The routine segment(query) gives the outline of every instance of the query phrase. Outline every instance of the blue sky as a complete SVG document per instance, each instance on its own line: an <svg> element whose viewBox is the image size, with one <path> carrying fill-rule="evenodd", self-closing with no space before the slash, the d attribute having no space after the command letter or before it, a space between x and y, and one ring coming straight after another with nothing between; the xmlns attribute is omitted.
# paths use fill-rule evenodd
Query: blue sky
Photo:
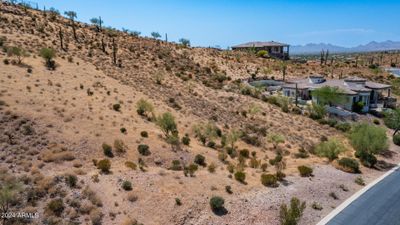
<svg viewBox="0 0 400 225"><path fill-rule="evenodd" d="M36 0L40 7L44 5L48 8L52 6L63 12L67 10L72 10L77 12L79 20L86 22L93 17L102 16L106 26L141 31L143 35L150 36L151 31L156 31L162 34L168 33L169 40L175 41L183 37L191 40L193 46L218 46L225 47L249 41L267 41L274 40L288 43L292 45L325 42L348 47L367 43L371 41L382 41L389 40L400 41L400 0L394 0L305 0L116 0L112 1L102 0Z"/></svg>

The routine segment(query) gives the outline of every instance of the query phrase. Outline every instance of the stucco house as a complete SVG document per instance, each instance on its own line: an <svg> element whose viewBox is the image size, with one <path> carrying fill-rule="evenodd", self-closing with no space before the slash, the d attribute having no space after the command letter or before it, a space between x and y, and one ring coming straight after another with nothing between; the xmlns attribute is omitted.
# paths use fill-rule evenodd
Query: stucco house
<svg viewBox="0 0 400 225"><path fill-rule="evenodd" d="M263 50L267 51L270 56L276 57L282 59L289 59L289 46L288 44L272 41L268 41L270 42L250 42L232 46L232 50L251 50L253 49L258 52L259 51Z"/></svg>
<svg viewBox="0 0 400 225"><path fill-rule="evenodd" d="M312 96L312 91L325 86L336 87L340 89L346 97L346 101L338 106L349 111L353 111L353 105L361 101L363 106L361 112L367 112L375 108L381 108L390 106L395 103L395 99L390 97L391 91L391 87L390 85L367 81L366 79L358 77L350 77L343 79L334 79L328 80L323 77L325 76L317 75L312 75L305 79L292 80L282 86L282 91L285 96L295 98L297 89L297 98L303 100L311 100L318 103L318 99Z"/></svg>

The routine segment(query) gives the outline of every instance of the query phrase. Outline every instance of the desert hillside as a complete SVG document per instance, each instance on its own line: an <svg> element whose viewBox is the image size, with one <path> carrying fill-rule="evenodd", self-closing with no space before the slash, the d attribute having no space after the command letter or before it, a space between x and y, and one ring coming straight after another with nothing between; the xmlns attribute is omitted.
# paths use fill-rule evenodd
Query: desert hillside
<svg viewBox="0 0 400 225"><path fill-rule="evenodd" d="M249 53L185 47L181 45L132 35L120 31L72 21L50 11L44 12L0 2L0 100L1 105L0 116L1 145L0 158L0 182L18 181L18 193L11 205L12 209L39 213L39 219L11 219L8 224L264 224L279 224L279 206L294 197L308 202L301 224L314 224L352 193L362 187L353 182L359 175L338 170L336 164L310 153L314 146L327 139L339 139L348 150L341 155L351 157L354 152L343 132L328 125L324 125L304 115L299 115L291 103L287 110L255 94L243 94L246 87L240 81L253 75L281 78L281 62L274 59L265 59ZM289 63L286 78L290 78L316 73L332 74L329 66L321 67L317 60L304 64ZM366 65L362 68L339 65L337 70L355 73L388 83L391 78L384 72L375 75ZM210 210L209 201L214 195L225 198L226 212L219 214ZM281 180L276 187L267 187L260 182L261 174L281 174ZM44 48L55 49L54 67L49 68L39 53ZM383 172L361 166L362 177L368 182ZM163 129L160 118L173 116L177 128ZM297 168L303 165L313 168L313 177L301 177ZM16 57L7 51L14 46L24 50L23 57ZM320 211L310 207L313 202L323 205ZM146 111L140 111L138 106L140 102L147 106ZM399 155L395 154L387 162L395 162ZM109 171L102 168L103 163L111 165ZM332 192L336 193L338 199L332 198Z"/></svg>

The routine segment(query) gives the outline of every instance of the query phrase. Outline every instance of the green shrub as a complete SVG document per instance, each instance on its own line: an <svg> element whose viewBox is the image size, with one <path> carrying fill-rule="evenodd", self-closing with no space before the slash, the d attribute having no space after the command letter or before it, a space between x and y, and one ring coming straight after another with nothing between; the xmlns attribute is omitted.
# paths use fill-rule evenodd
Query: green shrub
<svg viewBox="0 0 400 225"><path fill-rule="evenodd" d="M121 108L121 105L118 103L113 105L113 110L118 111L119 112Z"/></svg>
<svg viewBox="0 0 400 225"><path fill-rule="evenodd" d="M127 129L123 127L121 128L120 129L121 133L126 134L127 133Z"/></svg>
<svg viewBox="0 0 400 225"><path fill-rule="evenodd" d="M245 183L246 175L245 173L241 171L237 171L234 175L235 179L240 182L243 183Z"/></svg>
<svg viewBox="0 0 400 225"><path fill-rule="evenodd" d="M338 164L347 172L354 173L358 173L360 172L359 167L359 162L358 164L357 160L350 158L340 158L342 159L338 160Z"/></svg>
<svg viewBox="0 0 400 225"><path fill-rule="evenodd" d="M146 131L141 131L141 134L140 132L141 137L146 138L148 137L148 132Z"/></svg>
<svg viewBox="0 0 400 225"><path fill-rule="evenodd" d="M127 148L127 147L122 140L118 139L117 138L114 142L114 148L117 153L125 153Z"/></svg>
<svg viewBox="0 0 400 225"><path fill-rule="evenodd" d="M152 104L147 101L143 99L140 99L136 104L137 112L139 115L149 117L147 118L154 117L154 108Z"/></svg>
<svg viewBox="0 0 400 225"><path fill-rule="evenodd" d="M384 128L373 125L370 125L366 123L360 123L353 127L352 131L351 131L349 136L351 145L353 146L356 151L364 151L370 154L376 154L381 152L387 149L388 145L387 140L386 131Z"/></svg>
<svg viewBox="0 0 400 225"><path fill-rule="evenodd" d="M355 156L360 159L361 163L365 166L370 168L374 167L374 166L377 162L377 158L372 154L365 151L356 151L356 152Z"/></svg>
<svg viewBox="0 0 400 225"><path fill-rule="evenodd" d="M105 156L110 157L114 157L112 150L112 147L109 145L105 143L103 143L102 146L103 152Z"/></svg>
<svg viewBox="0 0 400 225"><path fill-rule="evenodd" d="M380 125L380 121L378 119L374 119L373 122L374 124L379 125Z"/></svg>
<svg viewBox="0 0 400 225"><path fill-rule="evenodd" d="M122 188L126 191L131 191L132 189L132 183L129 181L124 181L122 184Z"/></svg>
<svg viewBox="0 0 400 225"><path fill-rule="evenodd" d="M68 186L72 188L76 187L76 185L78 180L77 176L72 174L68 174L67 176L66 174L65 181L68 185Z"/></svg>
<svg viewBox="0 0 400 225"><path fill-rule="evenodd" d="M224 209L224 203L225 203L223 198L218 196L213 196L210 200L210 206L213 211L219 211Z"/></svg>
<svg viewBox="0 0 400 225"><path fill-rule="evenodd" d="M183 144L188 146L189 144L190 146L190 141L191 141L189 136L187 135L189 134L184 134L186 135L182 137L181 141Z"/></svg>
<svg viewBox="0 0 400 225"><path fill-rule="evenodd" d="M213 141L209 141L207 144L207 147L215 149L216 145L217 144Z"/></svg>
<svg viewBox="0 0 400 225"><path fill-rule="evenodd" d="M208 170L210 173L214 173L216 169L216 165L213 163L212 163L208 166Z"/></svg>
<svg viewBox="0 0 400 225"><path fill-rule="evenodd" d="M206 165L205 160L206 160L204 156L200 154L197 154L194 159L194 162L199 165L204 166Z"/></svg>
<svg viewBox="0 0 400 225"><path fill-rule="evenodd" d="M343 144L338 141L339 140L334 139L330 139L330 140L322 142L318 145L316 146L314 150L316 155L320 156L321 157L325 157L332 161L338 157L338 155L346 150Z"/></svg>
<svg viewBox="0 0 400 225"><path fill-rule="evenodd" d="M350 123L344 122L343 123L339 123L335 125L335 127L338 131L339 130L343 132L347 132L350 131L351 127Z"/></svg>
<svg viewBox="0 0 400 225"><path fill-rule="evenodd" d="M315 202L313 202L311 206L314 210L316 210L321 211L323 208L319 203Z"/></svg>
<svg viewBox="0 0 400 225"><path fill-rule="evenodd" d="M400 147L400 134L397 134L393 136L393 142L395 145L399 145Z"/></svg>
<svg viewBox="0 0 400 225"><path fill-rule="evenodd" d="M171 170L178 171L182 170L182 166L180 161L178 160L174 160L173 159L172 164L170 168Z"/></svg>
<svg viewBox="0 0 400 225"><path fill-rule="evenodd" d="M111 162L107 159L103 159L103 160L98 161L96 165L97 165L97 168L101 170L104 173L109 173L110 171L111 166Z"/></svg>
<svg viewBox="0 0 400 225"><path fill-rule="evenodd" d="M312 176L313 170L313 169L307 166L303 165L301 166L299 166L298 169L300 173L300 176L304 177L308 177Z"/></svg>
<svg viewBox="0 0 400 225"><path fill-rule="evenodd" d="M280 208L280 224L283 225L297 225L302 216L304 211L306 207L306 202L300 202L300 200L295 197L291 199L290 203L290 207L289 208L286 204L282 204Z"/></svg>
<svg viewBox="0 0 400 225"><path fill-rule="evenodd" d="M361 176L360 176L355 179L355 183L361 186L365 186L365 182Z"/></svg>
<svg viewBox="0 0 400 225"><path fill-rule="evenodd" d="M125 164L125 166L133 170L136 170L137 168L137 166L134 162L130 161L126 161Z"/></svg>
<svg viewBox="0 0 400 225"><path fill-rule="evenodd" d="M184 168L184 173L186 177L189 174L192 178L197 170L198 170L198 166L195 164L190 164L189 166Z"/></svg>
<svg viewBox="0 0 400 225"><path fill-rule="evenodd" d="M261 182L264 186L271 187L275 187L279 186L277 182L278 180L276 176L272 174L262 174L261 177Z"/></svg>
<svg viewBox="0 0 400 225"><path fill-rule="evenodd" d="M52 59L56 56L55 51L54 49L50 48L42 48L40 51L40 56L46 60L46 62L45 64L48 69L53 70L55 69L56 65L54 60Z"/></svg>
<svg viewBox="0 0 400 225"><path fill-rule="evenodd" d="M144 156L149 156L151 153L149 149L149 146L144 144L142 144L138 145L138 149L137 147L139 153Z"/></svg>
<svg viewBox="0 0 400 225"><path fill-rule="evenodd" d="M261 50L257 52L257 56L262 57L264 57L268 56L268 51L265 50Z"/></svg>
<svg viewBox="0 0 400 225"><path fill-rule="evenodd" d="M176 205L181 206L182 204L181 200L179 198L175 198L175 201Z"/></svg>
<svg viewBox="0 0 400 225"><path fill-rule="evenodd" d="M160 116L157 119L157 124L161 129L165 136L165 137L169 137L170 135L171 134L177 132L177 125L175 121L175 118L171 113L167 112L165 113L164 113Z"/></svg>
<svg viewBox="0 0 400 225"><path fill-rule="evenodd" d="M297 151L299 152L294 154L295 158L304 158L302 159L307 158L309 157L309 153L303 148L301 148Z"/></svg>
<svg viewBox="0 0 400 225"><path fill-rule="evenodd" d="M226 185L228 186L225 186L225 190L228 194L232 194L233 193L232 188L230 185Z"/></svg>
<svg viewBox="0 0 400 225"><path fill-rule="evenodd" d="M64 210L65 209L64 204L62 199L53 199L55 200L51 200L47 205L47 209L55 215L59 217L60 217Z"/></svg>
<svg viewBox="0 0 400 225"><path fill-rule="evenodd" d="M244 149L239 151L239 155L240 155L246 158L249 158L250 154L248 149Z"/></svg>

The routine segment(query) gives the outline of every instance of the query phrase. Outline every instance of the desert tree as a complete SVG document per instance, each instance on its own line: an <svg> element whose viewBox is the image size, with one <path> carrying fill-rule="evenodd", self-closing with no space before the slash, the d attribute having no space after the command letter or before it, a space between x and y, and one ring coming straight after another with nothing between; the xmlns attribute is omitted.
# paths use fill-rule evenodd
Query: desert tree
<svg viewBox="0 0 400 225"><path fill-rule="evenodd" d="M132 36L136 37L140 36L141 32L137 31L129 31L129 34Z"/></svg>
<svg viewBox="0 0 400 225"><path fill-rule="evenodd" d="M182 38L178 40L180 41L179 42L185 47L190 47L190 40L188 39Z"/></svg>
<svg viewBox="0 0 400 225"><path fill-rule="evenodd" d="M193 130L195 134L196 137L201 141L204 146L207 142L212 141L218 136L217 131L218 129L214 123L210 122L206 123L200 123L193 126Z"/></svg>
<svg viewBox="0 0 400 225"><path fill-rule="evenodd" d="M333 87L325 86L312 91L312 96L316 98L319 105L327 105L331 106L333 104L340 104L345 102L346 100L345 96L343 91L337 87Z"/></svg>
<svg viewBox="0 0 400 225"><path fill-rule="evenodd" d="M72 11L65 11L64 14L71 20L71 24L73 31L73 35L76 42L78 42L78 40L76 32L75 20L77 17L77 16L76 12Z"/></svg>
<svg viewBox="0 0 400 225"><path fill-rule="evenodd" d="M102 21L101 17L97 18L94 18L90 19L90 22L94 25L96 26L98 32L100 32L102 29L103 19Z"/></svg>
<svg viewBox="0 0 400 225"><path fill-rule="evenodd" d="M395 136L398 132L400 129L400 109L394 109L396 110L391 110L385 113L384 122L387 127L394 130L393 136Z"/></svg>
<svg viewBox="0 0 400 225"><path fill-rule="evenodd" d="M161 37L160 33L156 32L151 32L151 36L155 39L159 39Z"/></svg>
<svg viewBox="0 0 400 225"><path fill-rule="evenodd" d="M10 56L16 57L17 61L18 64L22 64L22 61L24 57L28 56L28 54L25 50L25 49L18 47L15 46L7 48L7 54Z"/></svg>
<svg viewBox="0 0 400 225"><path fill-rule="evenodd" d="M239 139L242 135L242 132L241 131L236 129L232 129L227 135L226 137L226 141L230 146L231 149L235 149L235 144Z"/></svg>
<svg viewBox="0 0 400 225"><path fill-rule="evenodd" d="M171 136L169 135L175 135L173 134L177 133L177 125L175 121L175 117L169 112L165 112L167 113L163 113L161 116L157 117L156 123L160 128L164 134L167 139Z"/></svg>

